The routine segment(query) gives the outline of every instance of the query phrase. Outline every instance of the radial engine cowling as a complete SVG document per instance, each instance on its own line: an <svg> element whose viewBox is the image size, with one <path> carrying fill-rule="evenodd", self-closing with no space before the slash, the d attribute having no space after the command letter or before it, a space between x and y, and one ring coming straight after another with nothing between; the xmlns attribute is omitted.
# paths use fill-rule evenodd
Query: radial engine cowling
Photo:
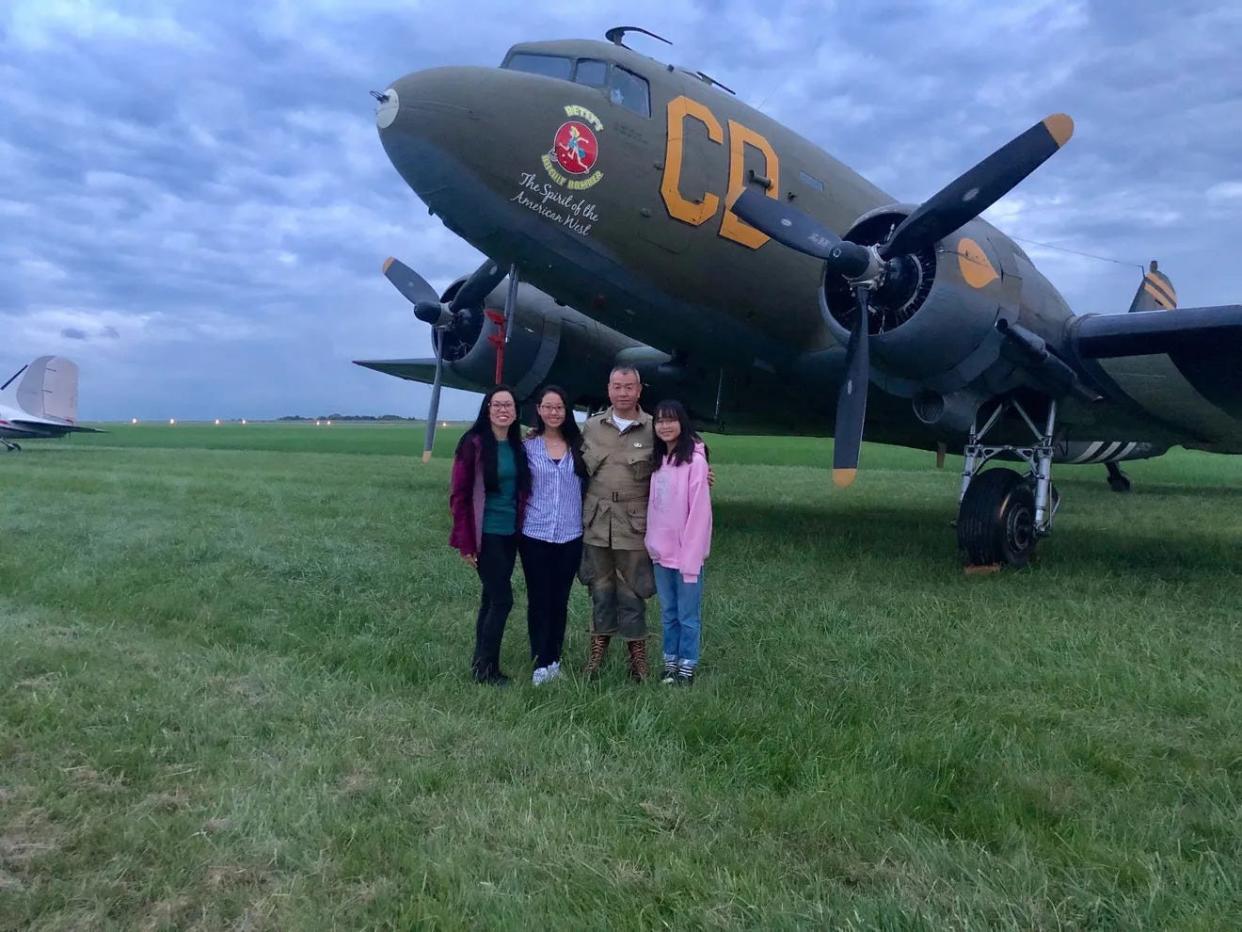
<svg viewBox="0 0 1242 932"><path fill-rule="evenodd" d="M1002 266L990 236L995 231L988 223L975 219L936 244L899 259L901 271L872 296L870 325L873 381L888 392L907 398L928 390L946 395L960 390L982 375L999 358L1002 339L994 328L998 318L1016 319L1019 281L1006 282L1001 273ZM826 271L820 301L824 319L838 341L846 345L857 308L850 284ZM844 238L864 246L881 243L912 209L909 205L893 205L862 216Z"/></svg>
<svg viewBox="0 0 1242 932"><path fill-rule="evenodd" d="M519 284L516 301L516 317L504 350L503 381L511 385L521 401L528 398L542 385L552 383L564 388L573 399L585 400L601 394L614 360L622 350L643 345L600 324L573 309L556 303L550 296L528 284ZM434 330L434 339L442 340L446 365L458 376L476 385L491 385L495 379L497 344L504 335L503 310L509 285L506 278L490 293L480 308L460 311L454 324L446 330ZM446 290L443 300L450 301L464 279Z"/></svg>

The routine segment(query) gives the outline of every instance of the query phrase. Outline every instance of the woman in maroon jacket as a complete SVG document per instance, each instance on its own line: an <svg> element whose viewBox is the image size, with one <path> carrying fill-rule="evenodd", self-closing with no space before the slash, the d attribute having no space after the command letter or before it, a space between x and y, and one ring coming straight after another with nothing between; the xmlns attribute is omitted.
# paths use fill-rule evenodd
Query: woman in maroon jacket
<svg viewBox="0 0 1242 932"><path fill-rule="evenodd" d="M472 669L476 682L507 686L510 679L499 670L499 655L505 624L513 603L511 579L516 557L518 540L530 488L530 474L520 434L515 396L507 386L497 385L484 397L478 416L456 446L452 471L450 501L453 526L449 542L478 573L482 588Z"/></svg>

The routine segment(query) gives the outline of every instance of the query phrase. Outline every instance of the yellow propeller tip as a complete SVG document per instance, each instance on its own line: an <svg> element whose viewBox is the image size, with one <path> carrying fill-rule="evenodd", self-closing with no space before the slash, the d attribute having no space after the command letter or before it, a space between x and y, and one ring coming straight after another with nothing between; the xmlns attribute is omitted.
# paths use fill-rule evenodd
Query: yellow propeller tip
<svg viewBox="0 0 1242 932"><path fill-rule="evenodd" d="M833 469L833 482L836 487L841 488L845 488L851 485L855 480L857 473L857 468L852 468L848 469Z"/></svg>
<svg viewBox="0 0 1242 932"><path fill-rule="evenodd" d="M394 257L389 257L384 260L382 267L382 271L386 274L392 264L395 260Z"/></svg>
<svg viewBox="0 0 1242 932"><path fill-rule="evenodd" d="M1048 131L1059 147L1063 147L1073 135L1074 123L1070 115L1059 113L1047 117L1043 122Z"/></svg>

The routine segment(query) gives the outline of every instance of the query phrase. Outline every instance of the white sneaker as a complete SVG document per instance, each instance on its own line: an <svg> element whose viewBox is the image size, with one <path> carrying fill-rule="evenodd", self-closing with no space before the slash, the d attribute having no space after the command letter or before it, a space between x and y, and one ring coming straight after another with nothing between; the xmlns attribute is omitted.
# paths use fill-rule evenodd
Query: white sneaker
<svg viewBox="0 0 1242 932"><path fill-rule="evenodd" d="M532 677L532 685L536 686L541 685L546 682L551 678L550 671L551 667L541 667L534 670Z"/></svg>
<svg viewBox="0 0 1242 932"><path fill-rule="evenodd" d="M562 674L559 661L556 661L546 667L547 675L544 682L553 680L560 677Z"/></svg>

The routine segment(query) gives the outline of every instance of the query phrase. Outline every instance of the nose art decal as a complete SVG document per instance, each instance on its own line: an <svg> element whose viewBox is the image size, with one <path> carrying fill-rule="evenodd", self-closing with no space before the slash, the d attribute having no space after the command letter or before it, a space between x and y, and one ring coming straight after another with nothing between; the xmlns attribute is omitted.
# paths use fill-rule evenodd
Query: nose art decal
<svg viewBox="0 0 1242 932"><path fill-rule="evenodd" d="M542 163L550 178L557 184L570 190L579 191L590 188L603 178L603 172L594 169L600 153L597 134L604 130L603 122L592 112L582 106L570 105L564 108L566 116L570 118L560 125L554 135L551 149L542 157Z"/></svg>

